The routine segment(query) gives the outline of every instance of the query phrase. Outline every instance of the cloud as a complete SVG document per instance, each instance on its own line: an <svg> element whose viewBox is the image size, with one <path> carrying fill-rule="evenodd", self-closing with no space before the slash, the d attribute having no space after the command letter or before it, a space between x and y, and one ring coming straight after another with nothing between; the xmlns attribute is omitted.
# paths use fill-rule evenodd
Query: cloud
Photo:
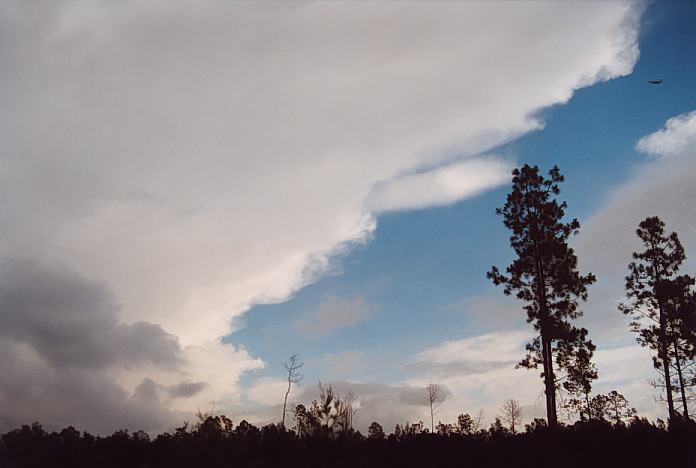
<svg viewBox="0 0 696 468"><path fill-rule="evenodd" d="M464 375L481 373L491 369L503 367L513 367L522 357L520 350L524 350L524 345L531 338L531 332L523 331L501 331L459 340L447 341L418 353L406 367L420 372L428 371L440 377L451 375Z"/></svg>
<svg viewBox="0 0 696 468"><path fill-rule="evenodd" d="M372 211L381 212L421 208L448 204L477 194L487 189L503 184L509 180L512 167L509 163L493 158L476 158L448 165L430 171L402 176L382 184L377 184L368 198L367 204Z"/></svg>
<svg viewBox="0 0 696 468"><path fill-rule="evenodd" d="M628 321L617 309L617 305L625 297L624 284L628 264L632 259L632 253L643 248L634 232L639 223L648 216L658 216L665 221L668 230L678 232L687 254L687 259L682 266L683 271L687 272L696 270L696 265L690 252L696 251L696 146L685 146L684 142L696 141L696 128L693 124L695 117L693 112L669 119L664 128L641 139L636 148L658 157L660 159L643 162L631 175L626 182L616 187L600 210L584 222L579 234L573 241L583 271L592 271L599 281L589 289L589 302L584 308L586 315L584 319L592 337L601 344L611 345L624 344L635 339L629 332Z"/></svg>
<svg viewBox="0 0 696 468"><path fill-rule="evenodd" d="M524 355L524 346L532 334L532 330L508 330L479 335L459 340L447 341L426 349L417 354L404 365L403 370L413 375L405 382L413 386L422 386L432 382L446 386L453 395L440 406L438 417L441 421L455 422L458 414L466 412L474 416L481 409L484 413L484 424L492 421L504 401L510 398L518 399L526 408L524 419L542 416L543 383L537 371L514 368Z"/></svg>
<svg viewBox="0 0 696 468"><path fill-rule="evenodd" d="M108 433L120 428L141 429L152 431L159 431L180 423L185 419L185 414L173 409L153 392L154 381L147 381L144 386L138 386L133 393L121 386L117 375L109 370L79 367L67 367L57 368L42 358L27 344L4 338L0 342L0 354L4 357L0 362L0 373L3 377L0 387L0 400L3 410L0 420L0 428L3 432L34 421L41 421L48 429L58 429L71 424L81 429L99 433Z"/></svg>
<svg viewBox="0 0 696 468"><path fill-rule="evenodd" d="M224 381L228 386L227 394L234 393L234 381L228 376L220 377L199 364L191 367L191 360L201 363L196 354L201 348L217 370L222 366L215 358L220 354L245 368L258 368L260 363L248 357L244 350L218 344L209 344L200 348L182 348L177 339L159 326L148 322L123 323L110 291L105 286L59 266L46 266L32 260L2 258L0 262L0 321L4 324L0 331L0 349L4 357L0 372L0 402L6 410L0 420L0 429L10 429L20 424L39 420L52 429L71 424L88 430L108 432L125 427L136 427L155 431L167 429L182 422L188 415L174 399L184 399L202 395L206 403L210 402L209 383L219 385ZM181 380L188 377L202 377L199 381Z"/></svg>
<svg viewBox="0 0 696 468"><path fill-rule="evenodd" d="M336 378L336 376L342 376L344 377L353 376L364 369L364 364L363 360L365 353L358 351L344 351L346 352L334 353L329 353L323 356L323 361L327 368L327 373L329 377Z"/></svg>
<svg viewBox="0 0 696 468"><path fill-rule="evenodd" d="M406 381L413 386L425 385L431 381L445 385L452 394L441 406L439 416L443 421L454 421L457 415L463 411L475 414L479 408L484 410L486 422L492 422L493 417L500 412L499 408L506 399L517 398L525 408L524 421L537 417L545 417L543 383L538 370L515 369L515 364L524 356L524 344L532 333L524 330L510 330L446 342L419 352L404 368L416 375ZM660 407L656 405L652 397L655 392L648 382L655 376L650 357L646 349L636 344L630 344L597 350L594 357L599 373L599 378L593 385L593 392L606 393L615 389L624 394L641 415L653 418L663 415Z"/></svg>
<svg viewBox="0 0 696 468"><path fill-rule="evenodd" d="M479 333L516 328L523 326L526 322L526 313L522 308L522 304L514 297L506 296L497 292L487 294L466 296L444 307L444 311L466 314L470 329L475 327L475 332Z"/></svg>
<svg viewBox="0 0 696 468"><path fill-rule="evenodd" d="M270 377L258 378L248 387L244 390L244 396L251 401L268 406L277 406L282 405L283 399L286 391L288 383L286 379ZM293 385L292 391L289 397L291 402L295 400L295 396L298 394L297 385ZM273 423L277 420L278 415L282 413L282 410L274 414Z"/></svg>
<svg viewBox="0 0 696 468"><path fill-rule="evenodd" d="M146 322L138 322L131 324L119 322L118 306L114 304L111 294L103 285L89 281L70 271L48 269L29 259L0 259L0 320L4 325L0 330L0 337L10 338L29 345L43 358L55 365L62 366L70 365L91 368L113 365L131 366L147 361L160 366L172 368L179 366L184 360L176 337L167 333L158 325Z"/></svg>
<svg viewBox="0 0 696 468"><path fill-rule="evenodd" d="M181 382L181 383L169 386L167 389L168 395L172 398L187 398L195 396L199 393L208 385L204 382Z"/></svg>
<svg viewBox="0 0 696 468"><path fill-rule="evenodd" d="M344 299L333 296L327 296L318 306L315 311L306 314L294 323L294 328L305 336L314 337L320 337L329 335L340 329L352 326L370 319L373 315L375 311L375 307L365 302L363 298L358 296L350 299Z"/></svg>
<svg viewBox="0 0 696 468"><path fill-rule="evenodd" d="M637 150L641 152L660 157L673 157L683 155L693 157L696 144L696 111L684 114L669 119L666 123L664 128L654 133L640 139L636 146Z"/></svg>
<svg viewBox="0 0 696 468"><path fill-rule="evenodd" d="M509 4L503 9L479 3L300 3L270 4L207 2L192 5L167 2L70 2L45 5L7 1L0 8L0 99L3 103L0 178L3 196L1 257L36 258L48 264L61 263L84 278L95 279L114 295L106 301L96 289L83 298L97 308L80 326L109 331L104 353L92 346L93 356L76 353L66 344L49 353L53 327L61 338L72 336L69 311L45 312L47 323L18 322L7 327L26 339L25 345L53 360L52 366L114 366L127 396L147 377L167 388L183 381L208 383L193 399L172 399L167 405L232 405L240 399L239 374L264 365L244 348L222 345L219 339L253 303L283 301L328 268L333 254L369 237L376 223L367 201L395 180L389 201L401 207L452 201L471 192L440 188L437 175L453 171L464 181L463 166L491 182L490 165L466 166L468 160L541 126L534 114L538 109L567 101L576 88L630 73L637 58L638 11L630 3ZM437 198L408 198L401 192L411 184L426 187L425 181L436 182ZM69 403L34 400L25 414L65 420L32 408ZM141 414L112 408L112 423ZM118 386L103 391L104 398L123 400ZM120 304L115 325L109 308ZM129 343L144 347L115 351ZM53 373L33 374L42 382ZM175 356L175 339L183 356Z"/></svg>

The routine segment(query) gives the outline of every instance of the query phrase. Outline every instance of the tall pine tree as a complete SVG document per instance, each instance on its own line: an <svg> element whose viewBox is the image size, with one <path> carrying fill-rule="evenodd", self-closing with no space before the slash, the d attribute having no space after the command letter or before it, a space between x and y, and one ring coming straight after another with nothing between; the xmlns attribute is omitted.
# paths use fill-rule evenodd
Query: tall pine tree
<svg viewBox="0 0 696 468"><path fill-rule="evenodd" d="M664 293L668 318L667 320L668 326L666 331L669 357L676 375L673 379L681 400L682 414L685 420L690 419L689 408L689 397L686 392L696 386L696 380L693 376L696 354L696 293L692 290L696 280L688 275L681 275L672 280L666 281L664 287Z"/></svg>
<svg viewBox="0 0 696 468"><path fill-rule="evenodd" d="M559 184L565 179L556 165L549 172L549 178L545 178L536 166L527 165L513 171L512 190L508 195L504 206L495 211L503 217L504 224L511 232L510 243L518 257L507 267L505 275L494 266L486 275L497 285L504 285L504 294L514 294L525 303L527 319L540 334L526 346L528 355L518 364L523 367L537 368L540 363L543 367L542 377L544 381L548 422L554 428L557 424L555 365L558 369L575 361L569 357L577 349L588 349L585 329L574 327L571 322L582 315L578 307L580 300L587 300L587 286L594 282L595 278L591 273L583 276L578 272L576 255L568 245L569 236L578 232L580 225L576 218L564 223L566 203L557 201L555 197L560 193ZM560 355L562 359L554 361Z"/></svg>
<svg viewBox="0 0 696 468"><path fill-rule="evenodd" d="M640 223L636 233L644 245L645 251L633 253L633 260L628 266L629 273L626 277L626 294L628 302L619 305L619 309L624 313L633 317L631 324L632 330L638 334L637 341L656 352L653 362L656 369L660 371L664 380L669 419L673 420L675 416L674 402L673 398L672 365L670 354L671 332L674 328L674 314L670 313L671 296L680 265L685 260L685 253L676 232L665 233L665 224L659 217L647 217Z"/></svg>

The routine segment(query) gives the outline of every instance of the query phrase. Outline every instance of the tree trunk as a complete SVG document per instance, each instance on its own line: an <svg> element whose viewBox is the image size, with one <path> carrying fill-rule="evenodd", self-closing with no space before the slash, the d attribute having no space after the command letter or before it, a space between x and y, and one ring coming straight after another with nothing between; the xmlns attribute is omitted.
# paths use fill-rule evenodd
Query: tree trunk
<svg viewBox="0 0 696 468"><path fill-rule="evenodd" d="M663 307L660 303L659 310L660 308L660 356L662 361L668 407L669 422L673 421L675 415L672 391L670 365L670 360L668 354L668 346L666 334L666 318L663 311Z"/></svg>
<svg viewBox="0 0 696 468"><path fill-rule="evenodd" d="M542 334L542 351L544 374L546 405L549 427L553 429L557 426L557 420L555 396L555 378L553 369L552 350L550 341Z"/></svg>
<svg viewBox="0 0 696 468"><path fill-rule="evenodd" d="M668 408L669 420L672 421L675 415L673 399L671 383L670 362L668 356L666 343L661 346L661 351L662 363L664 370L664 375Z"/></svg>
<svg viewBox="0 0 696 468"><path fill-rule="evenodd" d="M591 407L590 405L589 394L588 392L585 392L585 399L587 407L587 415L588 421L592 420Z"/></svg>
<svg viewBox="0 0 696 468"><path fill-rule="evenodd" d="M287 399L291 389L291 383L289 379L288 380L288 386L284 399L283 410L281 426L285 429L285 425L286 409Z"/></svg>
<svg viewBox="0 0 696 468"><path fill-rule="evenodd" d="M431 398L430 405L431 423L431 433L435 434L434 433L434 417L433 406L433 402Z"/></svg>
<svg viewBox="0 0 696 468"><path fill-rule="evenodd" d="M688 409L687 398L685 392L685 387L681 365L680 357L676 340L674 340L673 343L676 365L680 388L681 396L683 407L683 416L686 421L690 420Z"/></svg>

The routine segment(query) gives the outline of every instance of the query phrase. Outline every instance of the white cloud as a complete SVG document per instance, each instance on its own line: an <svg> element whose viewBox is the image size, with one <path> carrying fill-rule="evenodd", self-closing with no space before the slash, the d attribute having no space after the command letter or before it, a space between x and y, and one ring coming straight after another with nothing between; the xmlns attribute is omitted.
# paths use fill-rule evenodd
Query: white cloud
<svg viewBox="0 0 696 468"><path fill-rule="evenodd" d="M640 139L636 147L640 151L652 155L662 157L673 157L683 155L693 157L696 145L696 111L680 115L669 119L666 123L664 128Z"/></svg>
<svg viewBox="0 0 696 468"><path fill-rule="evenodd" d="M376 211L390 211L421 208L430 206L445 205L478 194L486 189L500 185L509 180L512 167L509 163L493 158L476 158L444 166L430 171L402 176L382 184L377 184L368 198L367 204L370 209Z"/></svg>
<svg viewBox="0 0 696 468"><path fill-rule="evenodd" d="M625 396L631 405L636 408L641 416L653 419L660 417L665 418L666 408L656 403L654 398L659 392L651 386L650 381L655 379L657 374L653 368L652 361L648 350L637 344L633 344L614 348L600 349L595 353L595 361L599 371L599 377L592 390L599 393L607 393L612 390L617 390Z"/></svg>
<svg viewBox="0 0 696 468"><path fill-rule="evenodd" d="M30 257L65 263L85 277L102 280L114 294L125 322L151 321L177 337L191 366L189 381L205 381L197 373L215 380L187 404L236 401L238 373L262 365L244 350L221 345L217 339L229 331L231 318L244 313L253 303L282 301L326 269L332 254L353 242L364 240L376 227L366 203L376 184L396 180L393 190L414 180L397 178L435 167L426 179L438 182L438 165L478 155L540 126L532 115L537 109L566 101L578 87L629 73L637 58L637 12L629 3L506 4L505 9L480 3L256 3L74 2L39 4L4 1L0 10L0 100L3 104L0 179L3 195L1 256ZM441 203L467 195L467 190L438 189L438 197L410 199L393 195L397 206ZM490 180L490 166L467 166L477 174ZM134 386L144 376L134 374L122 378ZM442 171L453 171L464 181L461 164ZM175 385L163 375L155 379L163 385Z"/></svg>
<svg viewBox="0 0 696 468"><path fill-rule="evenodd" d="M524 349L524 345L531 337L531 331L500 331L460 340L446 341L437 346L423 351L416 355L413 362L417 364L424 363L435 366L450 364L482 363L487 364L492 363L513 364L521 359L519 350ZM491 368L484 365L483 369Z"/></svg>
<svg viewBox="0 0 696 468"><path fill-rule="evenodd" d="M335 296L326 296L314 311L306 314L294 323L294 328L305 336L314 337L320 337L328 335L339 329L352 326L370 319L376 311L373 305L366 303L362 297L356 297L348 299L339 298Z"/></svg>
<svg viewBox="0 0 696 468"><path fill-rule="evenodd" d="M277 406L282 405L283 400L288 384L287 380L279 378L267 377L256 379L244 392L244 396L251 401L264 405L271 406ZM295 400L294 396L302 391L294 383L289 398L290 403Z"/></svg>

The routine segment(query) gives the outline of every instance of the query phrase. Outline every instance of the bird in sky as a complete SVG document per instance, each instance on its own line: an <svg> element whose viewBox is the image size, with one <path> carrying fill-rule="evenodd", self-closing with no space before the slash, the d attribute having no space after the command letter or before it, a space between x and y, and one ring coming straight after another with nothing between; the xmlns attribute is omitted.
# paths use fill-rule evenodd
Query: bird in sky
<svg viewBox="0 0 696 468"><path fill-rule="evenodd" d="M662 79L659 79L655 80L648 80L649 83L654 85L658 85L662 83L663 80Z"/></svg>

